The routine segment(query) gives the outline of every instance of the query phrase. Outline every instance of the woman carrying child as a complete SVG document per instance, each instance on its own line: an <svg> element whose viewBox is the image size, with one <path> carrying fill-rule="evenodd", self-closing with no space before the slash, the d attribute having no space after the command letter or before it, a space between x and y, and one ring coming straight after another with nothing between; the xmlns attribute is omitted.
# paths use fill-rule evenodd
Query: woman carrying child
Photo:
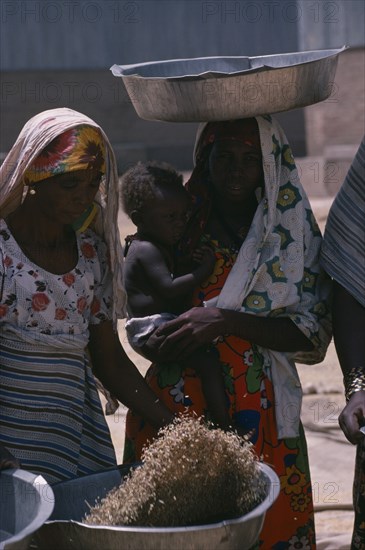
<svg viewBox="0 0 365 550"><path fill-rule="evenodd" d="M194 202L193 212L180 248L180 262L184 271L193 250L206 243L214 248L216 259L215 271L205 282L196 288L192 303L195 307L159 328L157 334L164 339L160 347L160 361L152 366L147 375L148 383L172 411L187 411L200 415L205 414L206 404L198 375L191 369L174 364L171 370L165 361L186 358L196 349L213 344L219 354L233 424L252 434L251 439L259 456L274 468L281 481L280 496L266 515L260 541L261 548L315 548L313 505L305 436L300 422L301 388L294 362L315 363L323 359L331 337L328 301L331 283L320 268L318 258L322 238L308 201L300 182L289 144L279 124L269 116L255 118L204 124L199 128L195 150L195 167L186 188ZM130 459L138 458L142 446L153 437L155 430L141 421L137 415L129 413L126 430L126 456Z"/></svg>

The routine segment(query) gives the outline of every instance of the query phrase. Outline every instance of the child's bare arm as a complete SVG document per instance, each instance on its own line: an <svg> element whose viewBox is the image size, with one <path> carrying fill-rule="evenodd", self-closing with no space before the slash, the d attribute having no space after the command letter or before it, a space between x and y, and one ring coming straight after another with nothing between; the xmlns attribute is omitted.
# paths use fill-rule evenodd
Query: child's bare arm
<svg viewBox="0 0 365 550"><path fill-rule="evenodd" d="M161 252L156 246L149 242L141 243L139 254L139 260L146 273L147 277L158 293L162 295L167 299L172 299L180 296L193 290L195 286L205 280L214 269L215 261L214 253L207 247L202 248L199 257L200 264L191 272L173 279L164 258Z"/></svg>

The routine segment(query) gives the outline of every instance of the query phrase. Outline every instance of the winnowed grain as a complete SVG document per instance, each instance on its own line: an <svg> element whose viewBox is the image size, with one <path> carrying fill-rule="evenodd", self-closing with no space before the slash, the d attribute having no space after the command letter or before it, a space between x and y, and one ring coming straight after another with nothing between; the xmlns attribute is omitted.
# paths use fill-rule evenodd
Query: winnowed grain
<svg viewBox="0 0 365 550"><path fill-rule="evenodd" d="M168 426L159 431L159 437L144 450L143 465L132 471L121 485L113 490L90 510L90 514L84 519L85 523L103 525L178 526L209 523L243 515L256 506L265 497L265 487L252 445L234 433L210 428L200 419L189 416L181 416Z"/></svg>

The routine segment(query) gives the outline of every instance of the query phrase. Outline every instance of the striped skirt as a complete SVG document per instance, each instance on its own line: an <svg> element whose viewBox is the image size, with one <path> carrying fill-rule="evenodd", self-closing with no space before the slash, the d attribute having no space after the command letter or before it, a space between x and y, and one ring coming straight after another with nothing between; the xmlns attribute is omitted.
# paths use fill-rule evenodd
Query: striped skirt
<svg viewBox="0 0 365 550"><path fill-rule="evenodd" d="M66 353L59 350L47 351L45 347L27 344L2 341L0 345L0 441L20 462L23 468L42 475L50 484L60 481L93 473L116 465L116 460L108 426L105 420L93 376L84 350L73 350Z"/></svg>

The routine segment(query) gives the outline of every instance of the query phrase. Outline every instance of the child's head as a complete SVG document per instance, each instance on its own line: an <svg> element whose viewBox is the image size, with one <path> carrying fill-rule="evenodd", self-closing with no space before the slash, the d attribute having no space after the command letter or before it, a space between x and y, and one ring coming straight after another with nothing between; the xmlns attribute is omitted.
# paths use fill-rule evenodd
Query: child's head
<svg viewBox="0 0 365 550"><path fill-rule="evenodd" d="M163 244L173 244L180 238L186 223L189 206L189 197L183 185L182 175L177 173L175 169L165 163L150 162L146 163L139 163L128 170L121 179L121 197L123 209L137 227L142 237L152 241L157 241Z"/></svg>

